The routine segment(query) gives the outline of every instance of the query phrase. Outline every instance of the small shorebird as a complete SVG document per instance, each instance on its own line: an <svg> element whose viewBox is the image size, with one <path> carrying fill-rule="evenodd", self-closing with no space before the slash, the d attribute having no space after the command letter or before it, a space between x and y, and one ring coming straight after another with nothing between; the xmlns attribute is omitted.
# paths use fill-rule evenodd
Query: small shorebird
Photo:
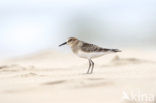
<svg viewBox="0 0 156 103"><path fill-rule="evenodd" d="M58 46L64 46L62 45L68 44L71 48L73 52L73 53L82 58L88 59L89 63L89 67L87 71L87 74L91 73L89 74L93 73L94 63L91 59L94 58L102 56L106 54L118 52L122 52L120 50L116 49L109 49L100 47L93 44L90 44L83 41L81 41L74 37L69 37L67 41L68 42L65 42ZM91 72L90 70L91 68Z"/></svg>

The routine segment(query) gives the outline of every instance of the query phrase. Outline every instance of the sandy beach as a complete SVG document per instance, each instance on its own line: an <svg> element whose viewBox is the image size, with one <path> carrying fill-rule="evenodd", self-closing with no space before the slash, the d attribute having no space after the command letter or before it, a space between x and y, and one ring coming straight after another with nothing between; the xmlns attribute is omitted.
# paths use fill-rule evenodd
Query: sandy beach
<svg viewBox="0 0 156 103"><path fill-rule="evenodd" d="M85 74L88 68L88 61L80 58L71 53L65 53L52 50L45 50L32 54L20 57L13 58L1 61L0 66L0 103L156 103L155 97L156 93L156 50L124 49L122 53L110 54L93 60L95 63L94 74Z"/></svg>

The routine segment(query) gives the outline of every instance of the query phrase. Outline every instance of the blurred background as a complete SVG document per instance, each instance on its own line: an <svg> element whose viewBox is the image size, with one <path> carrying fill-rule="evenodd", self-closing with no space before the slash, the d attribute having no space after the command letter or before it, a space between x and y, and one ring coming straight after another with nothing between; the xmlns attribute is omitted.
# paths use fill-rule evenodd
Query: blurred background
<svg viewBox="0 0 156 103"><path fill-rule="evenodd" d="M82 40L96 44L104 47L115 48L146 48L151 49L155 48L156 42L156 0L95 0L1 0L0 3L0 56L1 58L5 57L16 56L27 54L50 48L58 50L58 45L66 40L69 36L75 36Z"/></svg>

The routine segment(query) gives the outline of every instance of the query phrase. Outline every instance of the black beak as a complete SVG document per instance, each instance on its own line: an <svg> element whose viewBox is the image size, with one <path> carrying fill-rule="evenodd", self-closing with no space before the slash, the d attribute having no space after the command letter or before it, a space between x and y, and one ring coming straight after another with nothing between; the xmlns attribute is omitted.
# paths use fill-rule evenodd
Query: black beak
<svg viewBox="0 0 156 103"><path fill-rule="evenodd" d="M61 44L58 46L62 46L68 43L66 42Z"/></svg>

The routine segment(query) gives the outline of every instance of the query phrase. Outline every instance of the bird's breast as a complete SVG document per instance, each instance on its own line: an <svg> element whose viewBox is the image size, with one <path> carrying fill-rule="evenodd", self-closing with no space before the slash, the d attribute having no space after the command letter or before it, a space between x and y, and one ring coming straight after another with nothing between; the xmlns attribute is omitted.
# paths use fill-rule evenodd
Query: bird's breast
<svg viewBox="0 0 156 103"><path fill-rule="evenodd" d="M85 52L81 50L78 50L75 54L80 57L83 58L89 59L98 57L104 55L104 53L100 52L102 53L98 52Z"/></svg>

